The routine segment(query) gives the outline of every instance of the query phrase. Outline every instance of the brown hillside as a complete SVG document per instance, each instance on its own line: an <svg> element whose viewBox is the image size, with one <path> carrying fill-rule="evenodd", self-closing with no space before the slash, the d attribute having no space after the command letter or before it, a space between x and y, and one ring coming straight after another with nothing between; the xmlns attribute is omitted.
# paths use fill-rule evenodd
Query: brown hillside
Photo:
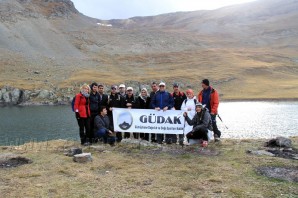
<svg viewBox="0 0 298 198"><path fill-rule="evenodd" d="M169 82L178 81L183 83L183 89L189 86L200 89L199 81L203 78L209 78L225 99L280 98L297 98L298 88L298 58L297 54L298 44L298 2L294 0L260 0L250 3L227 7L211 11L180 12L148 17L136 17L124 20L113 20L105 21L84 16L77 11L70 0L1 0L0 5L0 87L7 85L27 89L38 89L42 88L51 89L76 86L83 82L99 81L107 84L118 83L132 80L147 83L153 80L165 80ZM111 27L99 25L97 23L113 25Z"/></svg>

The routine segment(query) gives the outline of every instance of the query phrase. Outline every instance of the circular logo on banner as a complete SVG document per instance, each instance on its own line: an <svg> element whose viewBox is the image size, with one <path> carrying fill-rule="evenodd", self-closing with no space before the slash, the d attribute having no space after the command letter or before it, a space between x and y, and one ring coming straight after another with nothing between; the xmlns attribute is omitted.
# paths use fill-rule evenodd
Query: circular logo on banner
<svg viewBox="0 0 298 198"><path fill-rule="evenodd" d="M133 119L132 115L128 112L121 112L123 113L119 114L118 118L118 122L119 126L122 130L128 130L132 125Z"/></svg>

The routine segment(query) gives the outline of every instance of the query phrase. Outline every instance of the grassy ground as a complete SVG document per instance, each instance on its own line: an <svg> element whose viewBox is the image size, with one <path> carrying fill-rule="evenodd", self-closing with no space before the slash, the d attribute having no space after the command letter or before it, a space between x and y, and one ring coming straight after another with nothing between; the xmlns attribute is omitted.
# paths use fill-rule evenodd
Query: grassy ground
<svg viewBox="0 0 298 198"><path fill-rule="evenodd" d="M78 144L73 142L59 141L53 141L45 143L29 143L18 148L8 147L2 147L0 153L15 153L32 159L33 163L24 165L14 168L0 168L0 187L1 197L131 197L298 197L298 183L267 178L256 173L256 167L263 166L298 167L297 161L274 157L249 155L245 153L247 149L257 149L263 146L265 140L224 140L220 143L212 143L202 152L200 147L194 146L182 148L177 145L158 147L141 147L122 143L114 147L99 145L95 148L85 147L83 151L92 153L93 161L83 164L73 162L72 157L68 157L63 154L65 149ZM292 139L296 148L298 144L297 137Z"/></svg>
<svg viewBox="0 0 298 198"><path fill-rule="evenodd" d="M9 62L12 58L8 57L0 62L0 87L7 85L29 90L40 89L56 90L60 88L74 88L76 93L82 83L100 82L106 84L108 87L113 84L119 84L124 83L128 86L133 86L130 81L150 84L153 80L158 82L162 80L168 82L168 90L172 91L171 84L175 81L181 82L183 91L190 87L194 89L196 94L201 88L201 80L205 78L210 79L211 83L219 92L222 99L234 99L238 100L245 99L297 99L298 85L298 69L297 64L290 60L296 56L294 55L289 57L289 54L282 54L264 49L247 49L243 50L239 48L232 49L228 48L209 48L211 49L176 52L145 53L141 54L113 54L115 55L101 53L95 54L82 63L82 60L73 60L76 66L70 65L54 65L49 61L45 61L48 66L29 64L24 66L24 62L16 63ZM34 73L38 70L38 74Z"/></svg>

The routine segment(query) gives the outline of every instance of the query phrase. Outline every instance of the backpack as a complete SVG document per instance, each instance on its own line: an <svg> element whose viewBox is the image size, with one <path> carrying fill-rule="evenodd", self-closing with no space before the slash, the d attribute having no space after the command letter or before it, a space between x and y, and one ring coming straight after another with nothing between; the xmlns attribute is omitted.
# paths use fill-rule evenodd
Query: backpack
<svg viewBox="0 0 298 198"><path fill-rule="evenodd" d="M197 101L198 100L194 99L194 103L196 106ZM184 101L185 105L187 101L187 100L186 98Z"/></svg>
<svg viewBox="0 0 298 198"><path fill-rule="evenodd" d="M74 96L71 103L72 111L75 112L74 106L75 104L75 96Z"/></svg>
<svg viewBox="0 0 298 198"><path fill-rule="evenodd" d="M107 104L109 104L111 100L110 97L110 95L108 95L108 99ZM120 101L121 98L120 94L116 94L118 95L118 100Z"/></svg>

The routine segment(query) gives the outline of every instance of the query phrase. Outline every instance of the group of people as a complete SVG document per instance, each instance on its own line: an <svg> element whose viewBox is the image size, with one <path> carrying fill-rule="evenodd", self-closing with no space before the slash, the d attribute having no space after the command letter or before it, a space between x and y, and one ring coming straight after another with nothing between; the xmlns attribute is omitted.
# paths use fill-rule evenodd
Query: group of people
<svg viewBox="0 0 298 198"><path fill-rule="evenodd" d="M178 83L174 83L172 93L166 91L166 85L163 81L158 84L154 81L151 85L151 90L150 94L146 88L142 88L140 94L135 97L133 87L126 87L123 83L118 86L112 84L110 94L105 94L103 84L92 83L90 86L85 84L80 88L80 93L76 94L74 101L74 110L79 127L81 144L84 145L89 145L95 142L100 141L113 145L117 142L121 142L123 138L130 138L131 133L125 132L122 136L122 132L114 132L113 121L113 108L126 108L149 109L154 109L158 111L177 110L181 110L185 111L183 115L185 118L185 134L177 134L157 134L151 133L151 140L149 133L133 133L133 137L137 139L139 138L161 144L164 142L170 144L179 142L180 145L187 144L183 139L197 139L202 140L202 145L206 146L209 140L208 131L213 131L215 141L219 141L221 134L217 127L216 120L217 111L219 103L219 97L218 93L210 84L208 79L204 79L201 83L203 88L196 97L192 89L188 89L185 93L180 90Z"/></svg>

